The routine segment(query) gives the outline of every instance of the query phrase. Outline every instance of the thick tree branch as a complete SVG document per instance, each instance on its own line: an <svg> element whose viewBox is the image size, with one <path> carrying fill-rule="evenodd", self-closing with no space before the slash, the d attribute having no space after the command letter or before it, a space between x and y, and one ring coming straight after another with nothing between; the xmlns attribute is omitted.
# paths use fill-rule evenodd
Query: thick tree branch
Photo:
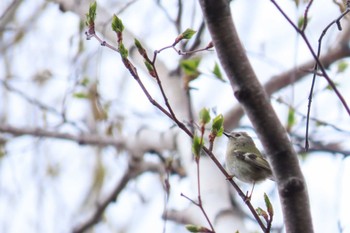
<svg viewBox="0 0 350 233"><path fill-rule="evenodd" d="M262 143L268 154L277 181L286 228L286 232L313 232L313 228L312 223L306 184L300 169L297 156L288 138L285 130L279 121L276 114L273 109L266 94L258 80L249 62L244 49L239 39L232 20L229 4L226 0L211 1L209 0L201 0L200 3L220 61L231 83L235 96L242 105L244 109L254 126Z"/></svg>

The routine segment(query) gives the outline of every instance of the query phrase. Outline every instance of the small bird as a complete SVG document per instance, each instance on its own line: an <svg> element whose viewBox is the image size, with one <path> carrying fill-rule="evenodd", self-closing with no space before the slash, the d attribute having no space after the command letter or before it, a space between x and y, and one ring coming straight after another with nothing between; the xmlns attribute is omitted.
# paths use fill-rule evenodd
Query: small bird
<svg viewBox="0 0 350 233"><path fill-rule="evenodd" d="M235 132L227 133L223 132L228 138L226 157L226 166L229 174L233 177L235 177L244 182L253 184L252 190L250 195L248 198L250 199L256 182L264 181L265 179L269 179L274 180L271 168L268 162L262 155L256 146L252 138L245 132Z"/></svg>

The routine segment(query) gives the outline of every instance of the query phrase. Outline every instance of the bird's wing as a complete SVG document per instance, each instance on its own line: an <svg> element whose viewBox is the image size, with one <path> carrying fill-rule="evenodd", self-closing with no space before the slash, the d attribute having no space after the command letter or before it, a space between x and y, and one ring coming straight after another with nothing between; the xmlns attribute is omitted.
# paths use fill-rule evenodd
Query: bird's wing
<svg viewBox="0 0 350 233"><path fill-rule="evenodd" d="M256 155L258 154L247 152L239 151L235 151L235 156L236 154L237 158L243 160L252 165L266 170L271 170L270 166L266 159L261 156Z"/></svg>

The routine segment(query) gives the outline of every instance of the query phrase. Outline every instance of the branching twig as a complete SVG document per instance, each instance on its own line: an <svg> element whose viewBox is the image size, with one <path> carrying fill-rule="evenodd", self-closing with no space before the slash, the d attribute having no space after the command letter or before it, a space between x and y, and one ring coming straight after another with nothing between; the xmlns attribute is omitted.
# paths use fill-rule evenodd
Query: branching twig
<svg viewBox="0 0 350 233"><path fill-rule="evenodd" d="M245 203L254 217L257 222L263 231L264 232L266 232L266 228L264 224L256 212L255 208L252 205L250 201L250 200L247 199L246 195L233 180L231 175L229 175L225 169L217 159L215 156L208 148L204 147L203 148L203 149L205 152L211 159L219 169L234 188L237 192L238 194Z"/></svg>
<svg viewBox="0 0 350 233"><path fill-rule="evenodd" d="M187 128L185 124L178 120L171 106L165 93L156 68L156 61L157 55L165 49L174 48L178 42L182 40L181 35L175 40L175 42L171 45L163 48L154 52L154 55L152 60L148 58L147 54L144 50L140 53L145 59L152 67L151 74L156 80L162 95L163 99L168 110L164 108L156 101L152 97L148 91L143 84L138 74L136 69L129 59L122 55L122 60L125 66L129 71L132 77L137 81L141 88L144 93L150 102L168 117L175 122L178 127L186 133L192 140L194 136L192 132ZM267 229L264 224L246 196L236 183L234 182L232 178L210 150L207 147L203 146L203 150L211 159L219 169L223 173L226 178L236 190L239 195L248 207L251 212L259 225L265 233ZM110 48L115 51L120 52L118 49L101 39L95 34L94 24L90 22L88 33L86 31L87 39L94 37L104 46ZM122 37L121 32L117 32L118 42L119 46L122 42ZM204 50L206 50L213 47L213 43L211 41Z"/></svg>
<svg viewBox="0 0 350 233"><path fill-rule="evenodd" d="M168 109L168 111L164 108L156 101L152 97L148 91L143 84L136 71L136 68L132 64L127 58L123 58L123 62L126 67L135 80L137 81L145 95L151 103L168 117L176 123L178 127L186 133L190 138L194 137L193 133L187 128L185 124L178 120L169 103L165 93L162 86L160 79L158 75L155 63L156 63L157 54L166 49L174 47L176 44L175 42L173 45L165 47L161 49L154 52L154 56L152 60L148 58L147 54L143 54L143 57L152 65L154 73L154 77L156 78L157 82L162 94L165 103ZM239 187L233 180L232 178L210 150L204 146L203 148L204 152L208 155L219 169L224 175L231 184L237 191L237 192L252 213L257 222L264 232L266 232L266 228L260 218L242 190ZM86 33L88 40L92 37L96 38L102 45L112 49L113 50L119 52L116 48L98 37L95 33L93 26L94 25L90 25L88 32ZM214 46L211 42L206 48Z"/></svg>
<svg viewBox="0 0 350 233"><path fill-rule="evenodd" d="M319 119L314 117L309 117L307 116L303 113L297 110L296 108L289 104L285 102L281 99L277 98L279 99L276 99L277 102L285 105L289 108L291 109L298 115L303 119L308 119L312 121L316 124L320 126L326 126L331 128L339 132L350 134L350 132L337 126L338 125L332 124L330 123Z"/></svg>
<svg viewBox="0 0 350 233"><path fill-rule="evenodd" d="M309 149L309 123L311 108L311 102L312 102L314 86L316 81L316 76L318 68L318 63L315 63L314 70L314 72L311 86L309 96L309 101L307 110L306 125L305 145L305 150L308 151ZM337 24L339 30L342 30L340 23L340 20L350 11L348 7L346 10L346 11L341 14L337 19L333 21L328 25L326 27L322 32L320 37L318 41L317 58L319 59L321 53L322 41L323 38L328 30L333 24Z"/></svg>
<svg viewBox="0 0 350 233"><path fill-rule="evenodd" d="M213 225L206 212L203 206L203 204L201 194L201 190L200 183L201 185L200 176L200 155L197 155L195 158L196 163L197 177L197 194L198 202L195 201L185 195L186 194L181 193L181 197L182 196L189 200L192 204L196 205L200 209L209 225L211 229L210 233L215 233L215 231ZM200 144L204 143L203 142L203 133L201 136L201 140Z"/></svg>
<svg viewBox="0 0 350 233"><path fill-rule="evenodd" d="M131 180L147 171L154 172L162 173L163 171L158 164L147 163L140 164L129 166L128 170L124 173L123 177L119 180L117 185L107 198L101 202L97 204L97 207L95 211L89 219L80 225L74 228L73 233L83 233L94 225L99 222L105 210L109 204L117 199L119 195L128 183Z"/></svg>
<svg viewBox="0 0 350 233"><path fill-rule="evenodd" d="M315 65L314 70L320 69L323 76L325 78L336 94L349 115L350 115L350 109L346 102L344 98L336 87L334 83L328 75L324 67L319 58L320 54L320 47L321 41L324 35L330 26L332 26L334 23L337 24L339 30L341 30L340 21L350 10L350 9L346 9L346 11L340 15L337 19L330 23L325 29L319 40L319 45L317 55L315 52L312 47L312 46L303 30L299 29L294 23L287 15L277 3L275 0L271 0L271 2L275 5L278 10L289 23L295 30L303 39L313 57L315 61ZM315 76L317 72L315 72L313 80L313 83L310 92L308 108L308 117L309 115L312 98L312 94ZM309 146L307 142L308 134L308 127L307 125L306 134L306 139L305 148L307 151Z"/></svg>
<svg viewBox="0 0 350 233"><path fill-rule="evenodd" d="M313 70L314 64L314 60L312 59L296 67L290 69L280 74L273 77L268 81L264 84L264 88L269 97L275 92L291 84L291 83L299 81ZM345 49L340 45L332 48L320 57L320 60L325 67L327 67L333 63L333 62L342 58L350 56L350 49ZM230 111L225 114L225 129L231 129L237 126L239 120L244 114L243 110L241 106L237 104ZM342 39L343 43L347 43L348 37Z"/></svg>
<svg viewBox="0 0 350 233"><path fill-rule="evenodd" d="M73 126L81 131L83 131L83 129L75 122L68 120L67 119L64 113L61 113L53 107L45 104L36 99L29 96L23 92L17 89L10 85L7 81L3 80L0 79L0 83L9 91L18 95L26 101L31 104L35 106L44 111L48 111L47 112L59 117L62 118L63 123L65 123L69 124Z"/></svg>
<svg viewBox="0 0 350 233"><path fill-rule="evenodd" d="M310 0L304 12L304 19L301 31L303 31L304 32L307 26L308 22L308 13L310 9L313 2L313 0Z"/></svg>

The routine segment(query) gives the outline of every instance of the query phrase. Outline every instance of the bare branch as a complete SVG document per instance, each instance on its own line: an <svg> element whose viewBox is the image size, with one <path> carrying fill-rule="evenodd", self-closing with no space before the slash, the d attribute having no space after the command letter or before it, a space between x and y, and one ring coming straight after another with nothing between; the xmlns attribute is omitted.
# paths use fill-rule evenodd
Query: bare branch
<svg viewBox="0 0 350 233"><path fill-rule="evenodd" d="M294 67L277 75L273 76L270 80L266 82L263 86L266 92L269 96L283 88L291 84L299 81L306 77L310 74L314 67L315 62L314 59L310 59L310 60L296 67ZM340 59L345 58L350 56L350 49L346 42L350 39L350 33L349 20L346 20L347 26L344 30L339 36L339 40L335 44L335 46L331 47L327 52L320 56L319 61L327 68L332 64ZM244 114L242 107L238 103L230 111L225 114L225 129L230 129L234 128L238 125L239 121Z"/></svg>
<svg viewBox="0 0 350 233"><path fill-rule="evenodd" d="M154 163L147 163L143 162L141 163L135 164L129 167L117 184L112 192L102 201L98 203L95 211L90 218L89 218L84 222L74 228L73 231L75 233L82 233L89 229L101 220L101 217L110 203L114 202L118 197L121 192L122 192L129 181L142 174L145 172L155 172L160 174L164 173L163 167L158 164Z"/></svg>
<svg viewBox="0 0 350 233"><path fill-rule="evenodd" d="M317 69L320 69L322 76L326 79L328 83L332 88L346 110L350 116L350 109L346 101L332 80L327 73L324 66L319 59L320 54L321 50L321 44L323 36L325 35L327 31L333 24L337 24L339 30L342 30L340 23L340 21L350 10L350 9L346 9L338 18L333 21L328 25L326 27L323 31L319 39L319 44L317 54L313 49L311 44L304 31L298 28L282 9L276 1L272 0L270 1L275 5L278 10L295 30L303 39L313 57L315 61L314 69L314 74L313 79L310 90L308 107L308 111L307 115L310 116L312 98L313 94L313 88L315 84L316 78ZM309 149L308 140L307 141L308 135L308 125L309 121L307 121L306 130L306 136L305 149L307 150Z"/></svg>
<svg viewBox="0 0 350 233"><path fill-rule="evenodd" d="M17 89L8 83L8 81L0 79L0 83L10 92L18 95L26 101L34 106L42 110L52 114L61 118L63 123L65 123L69 124L73 126L81 131L83 131L83 130L80 125L76 122L71 121L66 118L65 114L60 112L55 108L51 106L47 105L36 99L29 96L25 93Z"/></svg>
<svg viewBox="0 0 350 233"><path fill-rule="evenodd" d="M81 145L92 145L101 147L110 146L114 147L119 148L125 145L125 140L120 138L114 138L101 135L83 134L79 135L75 135L67 133L62 133L55 131L51 131L40 128L20 128L14 127L7 125L0 125L0 132L4 133L8 133L15 136L23 136L27 135L31 136L49 138L63 139L66 140L73 141Z"/></svg>

